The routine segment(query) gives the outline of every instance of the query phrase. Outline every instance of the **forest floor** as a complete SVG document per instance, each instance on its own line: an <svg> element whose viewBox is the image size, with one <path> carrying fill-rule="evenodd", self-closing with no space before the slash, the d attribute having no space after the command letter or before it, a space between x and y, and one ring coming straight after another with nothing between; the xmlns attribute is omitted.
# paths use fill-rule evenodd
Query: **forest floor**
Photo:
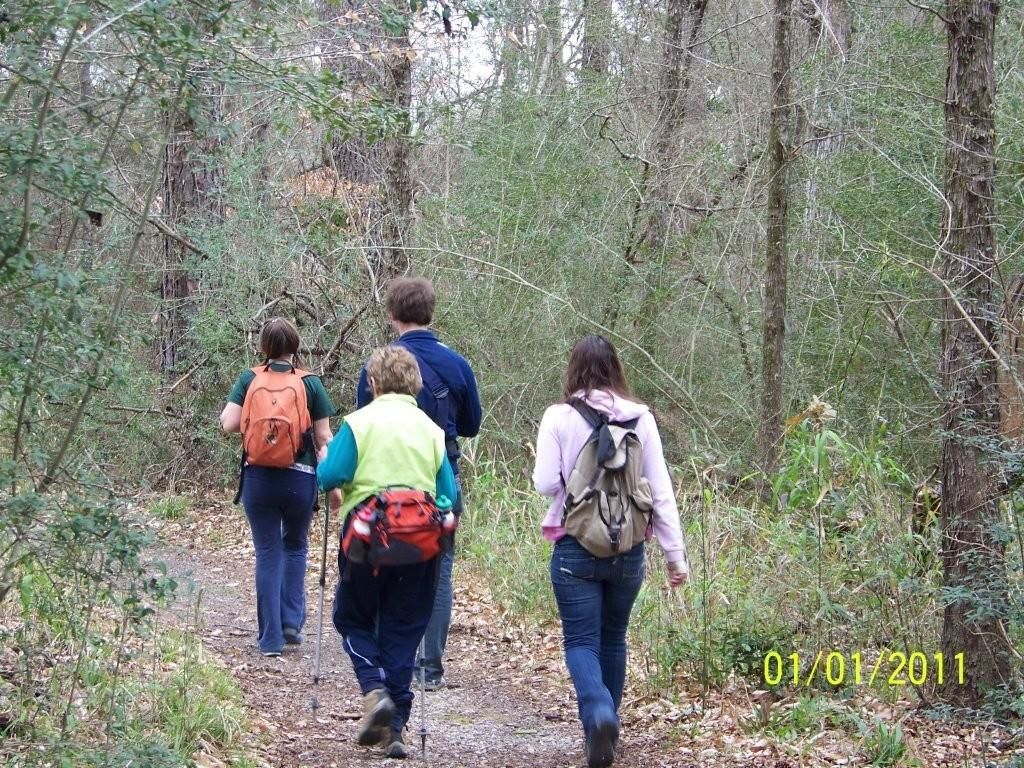
<svg viewBox="0 0 1024 768"><path fill-rule="evenodd" d="M321 683L313 687L321 531L312 535L307 587L308 621L302 646L287 646L281 658L263 658L257 651L252 548L242 510L225 503L196 504L181 520L155 522L163 543L157 554L181 585L173 620L195 628L206 647L235 678L251 713L252 731L246 748L267 766L386 766L382 751L359 748L353 738L362 708L349 661L328 618L337 569L329 546ZM745 766L751 768L878 765L931 766L1012 766L1023 745L998 728L937 721L916 712L913 700L892 701L858 692L856 699L814 709L813 722L800 723L787 715L801 705L800 696L774 701L740 681L702 698L699 689L676 692L670 697L631 695L628 682L618 765L629 768ZM426 694L427 762L434 766L574 768L585 764L573 692L563 663L558 627L531 628L506 618L492 599L483 578L465 563L456 563L456 602L446 664L447 689ZM878 755L869 738L832 715L852 709L867 723L899 724L907 749L900 762L872 762ZM418 693L406 738L413 759L419 759L420 703ZM199 768L218 768L227 764L215 753L196 754ZM312 695L318 696L319 710L311 710Z"/></svg>

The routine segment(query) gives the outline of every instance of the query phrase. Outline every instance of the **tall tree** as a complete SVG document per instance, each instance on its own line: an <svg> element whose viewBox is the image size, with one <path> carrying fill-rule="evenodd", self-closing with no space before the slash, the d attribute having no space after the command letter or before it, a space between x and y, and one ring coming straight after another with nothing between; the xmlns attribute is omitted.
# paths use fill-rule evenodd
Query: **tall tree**
<svg viewBox="0 0 1024 768"><path fill-rule="evenodd" d="M565 84L563 53L563 43L562 12L560 0L547 0L543 13L544 23L548 31L548 48L549 54L545 91L551 94L557 94L563 91Z"/></svg>
<svg viewBox="0 0 1024 768"><path fill-rule="evenodd" d="M412 51L409 36L410 15L403 11L401 19L391 18L386 25L373 5L360 0L338 3L322 0L319 13L328 30L328 65L342 76L348 90L356 99L378 102L388 109L394 119L387 138L372 143L365 134L330 137L324 148L324 157L341 179L362 188L363 205L357 234L363 238L374 270L373 280L379 284L408 267L407 247L412 199L411 151L409 141L412 92ZM344 34L337 32L344 24Z"/></svg>
<svg viewBox="0 0 1024 768"><path fill-rule="evenodd" d="M612 15L612 0L583 0L583 27L581 45L581 73L584 80L599 78L607 75L610 67L611 49L610 39Z"/></svg>
<svg viewBox="0 0 1024 768"><path fill-rule="evenodd" d="M792 109L790 103L791 81L791 23L793 0L775 0L773 11L773 43L771 63L771 110L768 143L768 181L766 259L763 305L762 378L761 410L758 437L758 452L761 468L768 473L777 465L782 435L783 397L783 376L788 255L787 223L789 199L789 170L791 150L787 144L792 129Z"/></svg>
<svg viewBox="0 0 1024 768"><path fill-rule="evenodd" d="M948 660L962 653L970 668L962 686L955 673L947 676L940 693L947 702L971 705L981 703L987 691L1010 680L1010 653L1002 623L1009 605L1004 543L998 529L1000 524L998 468L990 450L998 441L999 414L996 363L991 354L996 341L995 320L1000 312L993 295L993 278L996 266L995 199L995 96L994 37L999 4L991 0L947 0L945 16L948 42L948 63L944 107L946 147L944 180L943 271L944 286L941 366L946 402L942 448L942 551L944 582L949 597L944 612L940 647Z"/></svg>
<svg viewBox="0 0 1024 768"><path fill-rule="evenodd" d="M201 75L194 76L187 89L184 106L176 113L165 152L161 192L162 216L169 228L162 240L162 265L160 281L160 298L159 369L165 373L172 373L190 356L188 336L193 295L197 282L187 265L194 251L180 234L197 225L216 223L224 217L224 206L220 188L223 172L218 160L218 127L221 113L221 88Z"/></svg>
<svg viewBox="0 0 1024 768"><path fill-rule="evenodd" d="M644 189L651 173L652 198L643 230L639 233L638 242L644 242L653 250L662 245L671 220L671 204L675 188L673 170L678 158L681 136L686 119L693 78L693 71L698 37L704 22L708 0L669 0L665 24L665 35L658 95L658 116L655 132L655 157L658 169L645 168Z"/></svg>
<svg viewBox="0 0 1024 768"><path fill-rule="evenodd" d="M804 184L805 199L803 220L807 239L812 240L820 236L822 222L829 216L818 200L820 170L815 167L841 151L845 145L844 120L840 99L833 93L836 77L841 71L850 53L852 30L848 0L803 0L810 46L820 63L819 75L813 79L802 113L807 127L806 135L798 137L800 141L811 141L809 152L816 162L811 165Z"/></svg>

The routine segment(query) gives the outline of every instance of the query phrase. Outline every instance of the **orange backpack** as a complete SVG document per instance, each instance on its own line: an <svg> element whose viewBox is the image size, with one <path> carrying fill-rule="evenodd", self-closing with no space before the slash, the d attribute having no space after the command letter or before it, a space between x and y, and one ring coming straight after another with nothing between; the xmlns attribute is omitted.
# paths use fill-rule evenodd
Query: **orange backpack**
<svg viewBox="0 0 1024 768"><path fill-rule="evenodd" d="M375 567L405 565L430 561L449 548L455 523L453 515L451 525L446 528L443 514L437 507L433 496L425 491L402 488L386 488L360 503L351 514L341 542L342 551L350 562L370 565Z"/></svg>
<svg viewBox="0 0 1024 768"><path fill-rule="evenodd" d="M294 368L290 371L273 371L269 364L252 368L255 375L247 390L241 413L241 428L244 461L251 465L278 468L287 468L293 465L307 446L305 440L312 427L308 408L306 390L302 380L311 372Z"/></svg>

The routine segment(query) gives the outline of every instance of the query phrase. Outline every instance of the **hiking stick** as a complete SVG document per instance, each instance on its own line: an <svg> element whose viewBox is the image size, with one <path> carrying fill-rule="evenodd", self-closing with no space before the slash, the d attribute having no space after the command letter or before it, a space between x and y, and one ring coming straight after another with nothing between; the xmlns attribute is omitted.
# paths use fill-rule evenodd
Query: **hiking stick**
<svg viewBox="0 0 1024 768"><path fill-rule="evenodd" d="M421 751L421 758L426 761L426 743L428 734L426 724L425 669L425 636L420 642L418 654L419 658L419 671L420 693L420 725Z"/></svg>
<svg viewBox="0 0 1024 768"><path fill-rule="evenodd" d="M319 582L319 598L317 642L315 656L315 669L313 678L314 692L310 704L311 709L315 712L319 707L318 697L316 693L320 679L325 594L326 572L327 552L329 529L329 521L331 510L329 494L324 503L324 524L322 554Z"/></svg>

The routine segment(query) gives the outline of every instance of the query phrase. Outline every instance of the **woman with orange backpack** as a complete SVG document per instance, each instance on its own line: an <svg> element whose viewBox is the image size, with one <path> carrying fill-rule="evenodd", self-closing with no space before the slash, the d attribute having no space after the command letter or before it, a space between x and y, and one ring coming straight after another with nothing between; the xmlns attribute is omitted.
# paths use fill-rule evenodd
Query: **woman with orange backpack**
<svg viewBox="0 0 1024 768"><path fill-rule="evenodd" d="M298 367L299 332L284 318L276 317L265 322L260 337L260 348L265 363L242 372L233 386L219 420L226 433L242 432L243 449L239 493L251 531L256 557L255 571L259 650L265 657L279 656L285 644L300 644L305 617L305 582L308 536L316 498L316 452L332 439L329 418L337 413L319 377Z"/></svg>

